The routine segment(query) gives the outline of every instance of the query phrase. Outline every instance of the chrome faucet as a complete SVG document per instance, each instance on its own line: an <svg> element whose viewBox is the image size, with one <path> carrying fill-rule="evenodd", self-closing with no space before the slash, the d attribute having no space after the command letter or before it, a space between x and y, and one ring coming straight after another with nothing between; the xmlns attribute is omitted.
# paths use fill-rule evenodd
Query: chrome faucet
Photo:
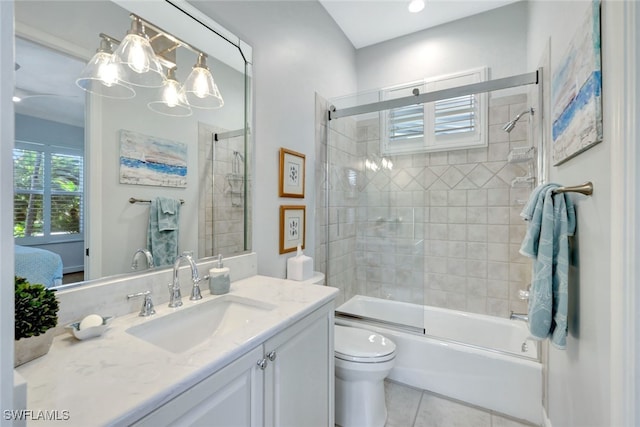
<svg viewBox="0 0 640 427"><path fill-rule="evenodd" d="M184 252L176 258L173 267L173 283L169 284L170 298L169 307L178 307L182 306L180 285L178 275L179 268L183 260L186 260L189 264L191 268L193 286L191 293L190 300L197 300L202 299L199 284L202 279L199 275L196 264L190 252Z"/></svg>
<svg viewBox="0 0 640 427"><path fill-rule="evenodd" d="M136 271L138 267L138 263L137 256L140 253L144 254L146 259L147 264L147 268L153 268L154 266L153 256L152 254L148 249L144 248L139 248L141 249L137 249L133 255L132 260L131 269Z"/></svg>
<svg viewBox="0 0 640 427"><path fill-rule="evenodd" d="M510 320L519 320L527 322L529 321L528 315L523 313L516 313L513 311L511 311L510 318Z"/></svg>

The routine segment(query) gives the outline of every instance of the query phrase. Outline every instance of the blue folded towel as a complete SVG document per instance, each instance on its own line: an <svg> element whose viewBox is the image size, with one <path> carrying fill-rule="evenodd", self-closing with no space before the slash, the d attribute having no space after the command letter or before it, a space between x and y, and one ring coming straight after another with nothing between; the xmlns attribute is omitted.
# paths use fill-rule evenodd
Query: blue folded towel
<svg viewBox="0 0 640 427"><path fill-rule="evenodd" d="M158 229L161 231L177 230L179 227L179 214L180 204L179 200L162 197L157 197L158 209L157 211L158 215Z"/></svg>
<svg viewBox="0 0 640 427"><path fill-rule="evenodd" d="M179 219L180 203L178 200L159 197L151 201L149 213L149 223L147 239L147 246L151 252L156 266L172 265L178 254L179 232Z"/></svg>
<svg viewBox="0 0 640 427"><path fill-rule="evenodd" d="M528 223L527 231L519 252L533 259L533 274L529 299L529 327L532 337L540 339L550 337L552 345L563 350L566 346L568 297L569 236L574 236L576 224L575 209L569 196L563 193L553 195L553 190L559 187L556 183L538 186L533 192L521 215Z"/></svg>

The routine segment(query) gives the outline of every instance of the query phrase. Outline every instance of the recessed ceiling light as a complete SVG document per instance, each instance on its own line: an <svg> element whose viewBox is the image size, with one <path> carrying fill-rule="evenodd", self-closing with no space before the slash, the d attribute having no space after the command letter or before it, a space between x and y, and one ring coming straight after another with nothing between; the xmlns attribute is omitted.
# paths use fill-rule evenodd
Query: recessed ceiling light
<svg viewBox="0 0 640 427"><path fill-rule="evenodd" d="M411 0L411 1L408 6L408 8L409 12L413 13L417 13L423 10L425 6L424 0Z"/></svg>
<svg viewBox="0 0 640 427"><path fill-rule="evenodd" d="M18 96L13 96L12 99L13 102L17 102L16 103L21 101L21 98Z"/></svg>

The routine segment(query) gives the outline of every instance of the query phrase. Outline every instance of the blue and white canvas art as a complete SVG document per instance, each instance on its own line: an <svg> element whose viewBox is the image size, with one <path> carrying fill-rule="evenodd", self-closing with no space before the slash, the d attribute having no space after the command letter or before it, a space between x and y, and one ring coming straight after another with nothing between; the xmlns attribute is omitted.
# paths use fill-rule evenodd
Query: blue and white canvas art
<svg viewBox="0 0 640 427"><path fill-rule="evenodd" d="M126 130L120 130L120 183L127 184L145 185L171 187L187 187L187 144L146 135Z"/></svg>
<svg viewBox="0 0 640 427"><path fill-rule="evenodd" d="M575 34L566 52L552 76L551 88L552 106L552 133L553 147L552 154L554 166L560 164L591 147L602 140L602 88L600 26L600 0L594 0L591 4L582 24Z"/></svg>

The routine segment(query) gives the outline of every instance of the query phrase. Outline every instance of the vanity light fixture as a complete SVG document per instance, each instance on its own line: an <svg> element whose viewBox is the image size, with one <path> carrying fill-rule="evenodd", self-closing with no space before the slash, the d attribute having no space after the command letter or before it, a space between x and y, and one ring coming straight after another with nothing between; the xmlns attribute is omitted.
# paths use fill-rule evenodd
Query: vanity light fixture
<svg viewBox="0 0 640 427"><path fill-rule="evenodd" d="M182 89L188 103L192 107L204 109L215 109L223 106L224 102L216 84L210 71L206 64L206 54L199 52L197 61L190 74L187 78Z"/></svg>
<svg viewBox="0 0 640 427"><path fill-rule="evenodd" d="M121 77L122 81L136 86L147 87L161 87L164 83L165 78L161 64L154 52L148 37L145 33L145 25L141 18L131 14L132 19L131 28L113 55L114 63L122 65L123 73Z"/></svg>
<svg viewBox="0 0 640 427"><path fill-rule="evenodd" d="M111 98L126 99L133 98L136 94L134 90L121 81L122 67L113 61L113 56L112 43L117 41L104 34L100 34L101 39L100 45L95 54L85 67L76 82L77 86L88 92Z"/></svg>
<svg viewBox="0 0 640 427"><path fill-rule="evenodd" d="M187 117L192 115L192 111L186 100L185 95L182 91L179 83L176 79L175 75L176 67L168 69L166 79L162 87L158 90L158 94L155 101L148 102L148 107L152 110L161 114L179 117Z"/></svg>
<svg viewBox="0 0 640 427"><path fill-rule="evenodd" d="M413 13L417 13L423 10L425 6L425 4L424 0L411 0L408 6L408 8L409 12Z"/></svg>

